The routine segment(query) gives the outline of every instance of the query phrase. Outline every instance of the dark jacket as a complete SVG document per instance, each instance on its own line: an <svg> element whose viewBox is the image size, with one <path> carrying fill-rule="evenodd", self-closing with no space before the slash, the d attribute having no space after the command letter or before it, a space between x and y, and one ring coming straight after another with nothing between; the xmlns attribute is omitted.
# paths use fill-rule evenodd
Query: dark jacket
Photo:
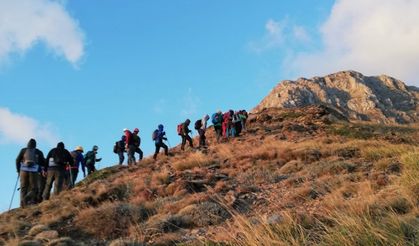
<svg viewBox="0 0 419 246"><path fill-rule="evenodd" d="M65 149L64 145L65 144L61 142L57 144L57 147L52 149L48 154L46 160L46 171L50 168L55 168L64 169L67 163L72 166L74 165L74 162L72 157L69 151Z"/></svg>
<svg viewBox="0 0 419 246"><path fill-rule="evenodd" d="M39 169L45 169L46 162L44 157L43 152L36 148L36 142L34 139L30 139L28 143L26 148L22 148L18 155L16 159L16 166L17 172L20 172L21 164L25 161L24 158L25 153L27 149L31 149L35 148L36 164L40 165L39 166ZM37 170L40 171L42 170Z"/></svg>
<svg viewBox="0 0 419 246"><path fill-rule="evenodd" d="M70 154L72 155L74 163L73 163L72 167L75 169L79 170L80 165L81 163L83 173L85 173L85 162L84 157L82 153L78 151L72 151Z"/></svg>
<svg viewBox="0 0 419 246"><path fill-rule="evenodd" d="M186 136L187 135L192 131L189 129L190 121L188 118L182 125L182 135Z"/></svg>
<svg viewBox="0 0 419 246"><path fill-rule="evenodd" d="M89 151L88 151L84 157L85 158L85 162L87 167L91 167L95 165L95 163L101 161L101 158L97 159L96 156L96 152L93 150Z"/></svg>

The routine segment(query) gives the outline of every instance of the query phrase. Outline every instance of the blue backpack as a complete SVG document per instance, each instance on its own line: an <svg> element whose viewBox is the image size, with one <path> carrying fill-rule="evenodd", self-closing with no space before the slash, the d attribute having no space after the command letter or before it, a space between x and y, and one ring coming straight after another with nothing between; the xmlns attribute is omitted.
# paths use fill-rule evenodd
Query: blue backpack
<svg viewBox="0 0 419 246"><path fill-rule="evenodd" d="M219 123L221 122L219 118L220 118L220 115L218 113L214 113L211 118L212 124L214 124L214 125Z"/></svg>

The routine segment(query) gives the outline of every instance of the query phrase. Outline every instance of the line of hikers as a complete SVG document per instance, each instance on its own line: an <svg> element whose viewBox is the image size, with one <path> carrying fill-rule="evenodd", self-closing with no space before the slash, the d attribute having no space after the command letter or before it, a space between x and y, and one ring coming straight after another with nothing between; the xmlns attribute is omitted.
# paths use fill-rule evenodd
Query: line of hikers
<svg viewBox="0 0 419 246"><path fill-rule="evenodd" d="M64 189L73 189L81 166L83 177L86 177L85 169L87 168L88 175L96 171L95 163L101 161L101 158L97 158L98 146L93 146L92 150L83 155L84 150L81 146L77 146L73 151L69 152L65 147L63 142L59 142L56 148L51 149L45 159L43 152L36 148L36 143L35 139L30 139L26 148L21 149L16 159L16 166L20 181L20 206L25 207L26 205L35 204L49 199L52 187L54 186L54 195L58 194ZM211 121L214 126L217 142L218 144L223 136L225 139L238 136L245 128L248 115L245 110L236 111L230 110L224 113L220 110L211 116ZM143 152L140 148L141 143L141 139L139 135L139 129L135 128L132 132L125 128L124 133L120 140L115 143L113 151L119 156L119 165L125 161L124 152L128 153L128 165L136 164L135 154L139 153L139 160L143 160ZM165 155L169 155L168 147L163 141L167 141L169 144L163 124L159 124L156 130L153 131L152 138L155 144L155 151L153 157L155 160L161 149L164 149ZM207 148L206 136L205 136L210 116L206 115L201 119L195 120L194 129L198 131L199 139L199 148ZM182 138L181 150L185 149L186 142L188 142L190 147L194 148L192 139L189 134L192 132L189 128L191 122L188 118L186 121L177 125L177 133Z"/></svg>
<svg viewBox="0 0 419 246"><path fill-rule="evenodd" d="M43 152L36 147L37 144L35 139L30 139L26 148L21 149L16 159L16 167L20 180L20 206L24 207L27 205L35 204L49 199L52 187L54 186L54 195L59 194L64 188L69 189L73 188L79 172L79 167L82 166L83 177L87 176L85 170L87 167L88 175L96 171L95 163L101 161L101 158L96 158L98 146L93 146L92 150L83 155L83 147L77 146L74 150L70 152L66 149L63 142L59 142L55 148L51 149L45 159Z"/></svg>
<svg viewBox="0 0 419 246"><path fill-rule="evenodd" d="M249 114L244 110L236 111L230 110L224 113L220 110L211 116L211 121L214 126L217 142L218 144L223 137L226 139L233 137L239 136L242 131L245 130L246 122ZM119 164L122 165L125 159L124 154L126 152L128 156L128 166L136 163L135 153L139 153L139 160L143 160L143 152L140 148L141 143L141 139L139 135L139 129L135 128L132 132L128 128L122 129L124 133L119 141L116 141L113 148L113 152L119 156ZM153 131L152 135L152 139L155 143L155 151L153 157L155 160L162 147L166 155L169 155L168 150L168 146L163 142L168 140L162 124L159 124L156 130ZM192 139L189 134L192 132L189 128L191 123L190 119L186 119L186 121L177 125L177 133L181 138L181 150L184 150L187 142L191 148L194 148ZM195 121L194 128L198 133L199 137L199 148L207 148L206 136L205 136L210 116L206 114L203 118Z"/></svg>

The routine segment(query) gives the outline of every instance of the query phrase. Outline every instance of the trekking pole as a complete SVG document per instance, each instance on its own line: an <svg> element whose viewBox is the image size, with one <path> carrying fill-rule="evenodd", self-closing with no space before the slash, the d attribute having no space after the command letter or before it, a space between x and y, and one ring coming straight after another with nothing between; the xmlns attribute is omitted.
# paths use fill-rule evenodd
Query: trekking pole
<svg viewBox="0 0 419 246"><path fill-rule="evenodd" d="M16 182L14 187L13 192L10 203L8 211L10 211L13 201L15 193L16 189L17 191L17 186L19 178L19 174L18 174Z"/></svg>

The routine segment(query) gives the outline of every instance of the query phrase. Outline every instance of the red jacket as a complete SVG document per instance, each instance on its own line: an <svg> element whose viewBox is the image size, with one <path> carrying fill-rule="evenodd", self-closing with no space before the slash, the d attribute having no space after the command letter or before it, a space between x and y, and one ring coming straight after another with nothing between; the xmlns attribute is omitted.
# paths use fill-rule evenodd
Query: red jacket
<svg viewBox="0 0 419 246"><path fill-rule="evenodd" d="M129 131L125 131L125 138L126 136L125 140L125 143L128 145L133 145L133 134L128 130Z"/></svg>

